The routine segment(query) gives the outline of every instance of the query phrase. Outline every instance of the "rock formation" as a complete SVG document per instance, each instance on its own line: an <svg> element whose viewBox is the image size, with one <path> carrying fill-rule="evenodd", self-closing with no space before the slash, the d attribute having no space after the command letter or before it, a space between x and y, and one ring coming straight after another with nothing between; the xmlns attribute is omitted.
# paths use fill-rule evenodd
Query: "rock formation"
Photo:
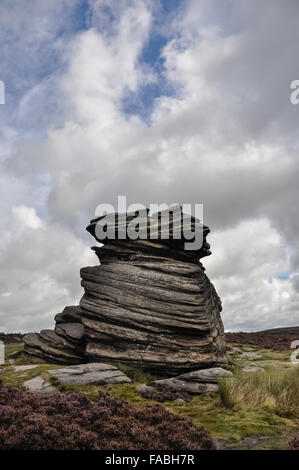
<svg viewBox="0 0 299 470"><path fill-rule="evenodd" d="M127 237L129 224L134 222L134 214L128 214L124 221L117 213L106 233L102 229L103 218L93 219L87 229L103 246L92 247L100 260L100 265L81 269L82 286L85 292L80 302L80 307L67 307L62 313L57 315L55 331L47 330L25 337L25 356L49 362L76 364L83 362L102 362L110 364L123 364L168 375L217 366L226 363L223 327L220 315L221 302L213 286L204 272L204 268L199 260L210 253L206 237L209 232L208 227L200 225L196 218L191 219L191 230L202 229L202 245L185 251L185 243L190 241L185 236L185 217L180 211L177 225L177 213L164 220L163 213L153 222L147 212L139 222L138 229L143 239L132 240ZM169 240L164 236L169 229Z"/></svg>
<svg viewBox="0 0 299 470"><path fill-rule="evenodd" d="M219 367L214 368L198 370L179 375L179 376L154 381L151 386L144 384L138 387L137 389L141 394L147 391L152 391L156 388L162 385L174 390L179 391L187 392L191 394L197 394L209 393L218 391L218 379L229 378L233 376L232 372Z"/></svg>
<svg viewBox="0 0 299 470"><path fill-rule="evenodd" d="M32 361L61 364L79 364L87 361L84 355L84 328L81 322L81 312L80 308L76 306L67 307L60 313L55 316L56 323L55 330L42 330L39 334L35 333L28 334L24 338L25 345L24 356Z"/></svg>
<svg viewBox="0 0 299 470"><path fill-rule="evenodd" d="M87 364L75 365L60 369L48 370L48 374L55 378L62 385L101 385L110 384L129 383L132 381L126 375L115 367L108 364L98 363L89 363Z"/></svg>

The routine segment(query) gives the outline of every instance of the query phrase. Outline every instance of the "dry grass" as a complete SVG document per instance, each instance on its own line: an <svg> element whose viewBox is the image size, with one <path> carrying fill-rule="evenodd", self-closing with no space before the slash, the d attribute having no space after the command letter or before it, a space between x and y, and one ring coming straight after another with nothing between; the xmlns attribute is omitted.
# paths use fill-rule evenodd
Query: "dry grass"
<svg viewBox="0 0 299 470"><path fill-rule="evenodd" d="M270 370L252 373L238 373L233 378L220 381L219 388L221 401L224 406L229 409L257 409L261 407L268 408L274 410L278 413L287 416L299 417L299 367L292 368L294 369L280 370Z"/></svg>

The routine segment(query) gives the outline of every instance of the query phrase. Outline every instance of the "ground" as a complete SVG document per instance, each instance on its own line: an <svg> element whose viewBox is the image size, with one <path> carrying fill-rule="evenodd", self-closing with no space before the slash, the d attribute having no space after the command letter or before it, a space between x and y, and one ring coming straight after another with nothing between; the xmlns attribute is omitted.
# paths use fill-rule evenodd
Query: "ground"
<svg viewBox="0 0 299 470"><path fill-rule="evenodd" d="M288 389L291 396L291 376L297 380L299 367L291 363L291 351L279 351L271 349L262 349L256 345L240 344L229 344L229 368L238 380L232 397L225 394L232 391L225 384L220 386L220 393L202 395L193 397L191 401L182 403L172 402L164 402L164 406L171 411L178 414L191 417L198 428L202 426L217 440L218 448L229 449L287 449L293 436L299 432L299 409L298 397L285 397ZM143 383L150 383L155 377L141 371L128 368L120 367L132 380L132 384L112 385L102 387L96 386L75 386L61 387L47 374L47 370L60 367L52 364L42 364L33 369L22 371L15 371L14 365L29 364L18 356L23 347L23 343L11 343L6 345L6 363L2 365L0 375L4 385L10 385L22 389L25 381L42 374L44 378L50 380L61 392L68 393L75 391L85 395L92 400L97 400L99 387L109 392L113 396L129 401L136 405L152 401L142 398L136 390L137 386ZM265 370L260 372L241 372L244 366L258 366ZM248 394L238 401L238 385L248 389ZM260 395L256 401L251 397L252 393L250 387L255 387L260 387ZM262 357L252 360L242 356L242 353L255 353ZM261 399L261 395L265 390L261 387L267 388L272 387L274 395L269 394ZM284 384L285 390L275 390L280 384Z"/></svg>

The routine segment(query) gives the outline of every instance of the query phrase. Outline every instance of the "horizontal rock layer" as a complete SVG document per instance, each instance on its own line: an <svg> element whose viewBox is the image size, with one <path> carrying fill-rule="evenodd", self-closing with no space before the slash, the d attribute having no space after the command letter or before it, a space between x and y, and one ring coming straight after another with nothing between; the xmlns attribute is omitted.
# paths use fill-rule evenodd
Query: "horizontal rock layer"
<svg viewBox="0 0 299 470"><path fill-rule="evenodd" d="M206 237L210 231L208 227L204 225L196 218L182 212L182 207L179 205L173 205L172 210L166 210L149 216L149 210L132 212L126 214L114 213L92 219L86 230L91 233L97 241L105 244L109 244L115 240L119 243L136 239L151 242L152 249L156 243L174 250L187 251L195 258L199 259L210 255L210 246L206 241Z"/></svg>
<svg viewBox="0 0 299 470"><path fill-rule="evenodd" d="M97 252L101 260L101 266L89 267L81 269L82 285L86 292L79 303L82 311L81 320L85 328L86 354L90 361L96 361L125 364L163 373L174 373L226 363L222 321L220 317L221 303L216 291L206 275L201 264L186 256L184 252L174 255L166 246L156 244L152 250L148 241L135 240L133 251L132 242L121 242L121 246L116 242L109 243Z"/></svg>
<svg viewBox="0 0 299 470"><path fill-rule="evenodd" d="M163 386L181 392L181 391L196 395L206 393L218 392L218 379L228 378L233 376L232 372L219 367L218 367L208 369L198 370L167 379L157 380L150 386L144 384L137 389L141 394L147 391L155 390L156 387Z"/></svg>
<svg viewBox="0 0 299 470"><path fill-rule="evenodd" d="M98 363L91 363L87 364L83 364L71 366L65 368L53 370L49 370L48 373L57 380L62 385L95 385L115 384L122 383L129 383L132 381L126 375L115 367L108 364Z"/></svg>
<svg viewBox="0 0 299 470"><path fill-rule="evenodd" d="M145 229L148 236L144 239L131 240L123 234L123 228L128 229L128 225L134 218L130 214L123 224L117 216L114 228L121 239L113 239L111 232L107 238L97 231L97 224L102 218L94 219L86 229L105 245L93 248L100 260L100 265L81 269L82 285L85 292L78 307L68 307L55 317L56 323L55 331L45 330L25 337L25 355L31 359L62 364L78 364L85 361L127 365L162 374L169 375L217 366L226 363L223 327L220 315L221 309L221 302L199 259L210 254L209 245L205 240L209 230L193 218L191 224L193 228L200 227L203 235L203 245L193 250L185 250L185 226L175 225L180 216L176 214L170 221L168 226L163 218L156 223L157 240L149 239L149 219L147 214L139 229ZM168 227L173 237L166 241L162 236ZM183 238L179 239L174 238L183 231Z"/></svg>
<svg viewBox="0 0 299 470"><path fill-rule="evenodd" d="M61 364L79 364L86 361L84 353L85 344L84 339L84 328L82 324L78 322L78 313L76 317L77 321L76 323L56 323L55 330L42 330L39 334L35 333L29 334L24 337L25 346L23 356L31 361ZM81 310L77 306L77 313ZM74 319L73 317L69 319Z"/></svg>

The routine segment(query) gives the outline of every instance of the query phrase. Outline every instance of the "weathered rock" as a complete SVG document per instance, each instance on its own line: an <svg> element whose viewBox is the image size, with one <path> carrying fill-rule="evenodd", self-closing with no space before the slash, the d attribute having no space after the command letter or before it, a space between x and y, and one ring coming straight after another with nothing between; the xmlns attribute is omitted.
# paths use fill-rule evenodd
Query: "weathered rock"
<svg viewBox="0 0 299 470"><path fill-rule="evenodd" d="M104 235L97 229L103 218L93 219L87 229L99 241L105 246L93 248L100 260L101 265L81 269L82 285L85 292L80 302L80 307L66 307L63 312L57 315L55 331L44 330L38 335L26 335L25 340L25 355L28 359L63 364L78 364L84 362L102 362L112 364L123 364L168 375L226 364L224 332L220 314L222 308L220 299L204 271L200 259L210 254L209 245L205 239L210 230L193 217L190 227L202 230L202 243L192 249L185 250L185 243L193 241L185 237L186 217L179 208L166 220L162 212L152 225L147 211L139 225L139 231L145 234L144 239L130 240L125 231L136 214L125 214L125 221L119 213L113 226L117 239L109 231ZM169 239L163 237L169 228ZM155 232L156 239L152 238Z"/></svg>
<svg viewBox="0 0 299 470"><path fill-rule="evenodd" d="M157 384L165 385L177 391L182 391L194 394L200 394L216 392L218 391L218 385L213 383L194 383L185 381L175 377L175 378L164 379L162 380L156 381L156 385Z"/></svg>
<svg viewBox="0 0 299 470"><path fill-rule="evenodd" d="M149 385L143 384L141 385L136 389L139 393L150 392L155 391L155 387Z"/></svg>
<svg viewBox="0 0 299 470"><path fill-rule="evenodd" d="M111 363L120 363L143 369L169 374L218 365L226 363L222 321L220 317L221 302L213 286L205 274L199 259L211 253L205 237L209 231L208 227L203 227L203 243L201 248L187 251L183 249L185 239L175 240L150 239L138 240L121 240L101 239L96 230L96 225L101 219L92 220L87 228L104 246L94 248L101 262L101 266L89 267L81 270L82 283L85 293L80 302L82 313L81 320L85 328L86 354L91 361L103 361ZM148 236L149 222L146 218L144 225ZM118 234L121 228L117 222L114 227Z"/></svg>
<svg viewBox="0 0 299 470"><path fill-rule="evenodd" d="M98 385L122 383L130 383L131 379L115 367L108 364L98 363L91 363L87 364L83 364L72 366L66 368L53 370L49 370L48 373L59 381L61 385L82 385L89 384Z"/></svg>
<svg viewBox="0 0 299 470"><path fill-rule="evenodd" d="M66 328L58 328L58 332L51 330L42 330L39 334L35 333L29 334L24 337L25 346L24 351L24 357L32 362L40 362L63 364L79 364L85 361L84 352L84 346L83 335L79 341L78 331L83 328L81 324L79 329L77 328L77 324L71 324ZM71 330L72 336L67 336L67 331ZM75 339L74 337L77 331L77 336ZM58 334L60 331L63 336Z"/></svg>
<svg viewBox="0 0 299 470"><path fill-rule="evenodd" d="M262 357L262 355L251 352L244 352L241 356L241 358L245 358L250 360L254 360L261 359Z"/></svg>
<svg viewBox="0 0 299 470"><path fill-rule="evenodd" d="M72 341L76 343L78 342L79 343L83 340L84 336L84 328L82 324L80 323L58 323L57 325L56 323L55 331L57 335L61 336L70 341Z"/></svg>
<svg viewBox="0 0 299 470"><path fill-rule="evenodd" d="M290 369L294 367L295 366L285 364L282 364L278 365L272 365L272 368L277 370Z"/></svg>
<svg viewBox="0 0 299 470"><path fill-rule="evenodd" d="M24 386L27 390L42 393L52 393L56 392L56 388L40 376L39 376L24 382Z"/></svg>
<svg viewBox="0 0 299 470"><path fill-rule="evenodd" d="M19 366L14 366L14 370L17 371L25 371L33 369L39 366L35 365L21 365Z"/></svg>
<svg viewBox="0 0 299 470"><path fill-rule="evenodd" d="M174 404L182 406L183 405L186 403L185 400L181 399L183 398L179 398L175 400L174 399Z"/></svg>
<svg viewBox="0 0 299 470"><path fill-rule="evenodd" d="M140 392L151 390L158 385L165 385L177 391L183 391L194 394L200 394L214 392L218 392L218 387L217 383L218 379L222 378L233 377L231 372L219 367L213 368L193 371L189 373L179 375L179 376L166 379L157 380L153 382L152 386L143 385L137 389Z"/></svg>
<svg viewBox="0 0 299 470"><path fill-rule="evenodd" d="M80 323L81 315L81 310L79 306L66 306L63 311L55 316L55 320L56 324L63 323Z"/></svg>
<svg viewBox="0 0 299 470"><path fill-rule="evenodd" d="M241 370L245 372L253 372L264 371L265 369L261 367L253 366L246 366L241 369Z"/></svg>
<svg viewBox="0 0 299 470"><path fill-rule="evenodd" d="M233 373L225 369L218 367L214 368L205 369L193 371L185 374L181 374L178 378L185 381L189 382L200 383L213 383L217 384L219 378L232 377Z"/></svg>
<svg viewBox="0 0 299 470"><path fill-rule="evenodd" d="M233 355L237 354L242 353L242 349L238 347L232 346L234 347L230 347L232 348L228 349L227 353L229 354L233 354Z"/></svg>

